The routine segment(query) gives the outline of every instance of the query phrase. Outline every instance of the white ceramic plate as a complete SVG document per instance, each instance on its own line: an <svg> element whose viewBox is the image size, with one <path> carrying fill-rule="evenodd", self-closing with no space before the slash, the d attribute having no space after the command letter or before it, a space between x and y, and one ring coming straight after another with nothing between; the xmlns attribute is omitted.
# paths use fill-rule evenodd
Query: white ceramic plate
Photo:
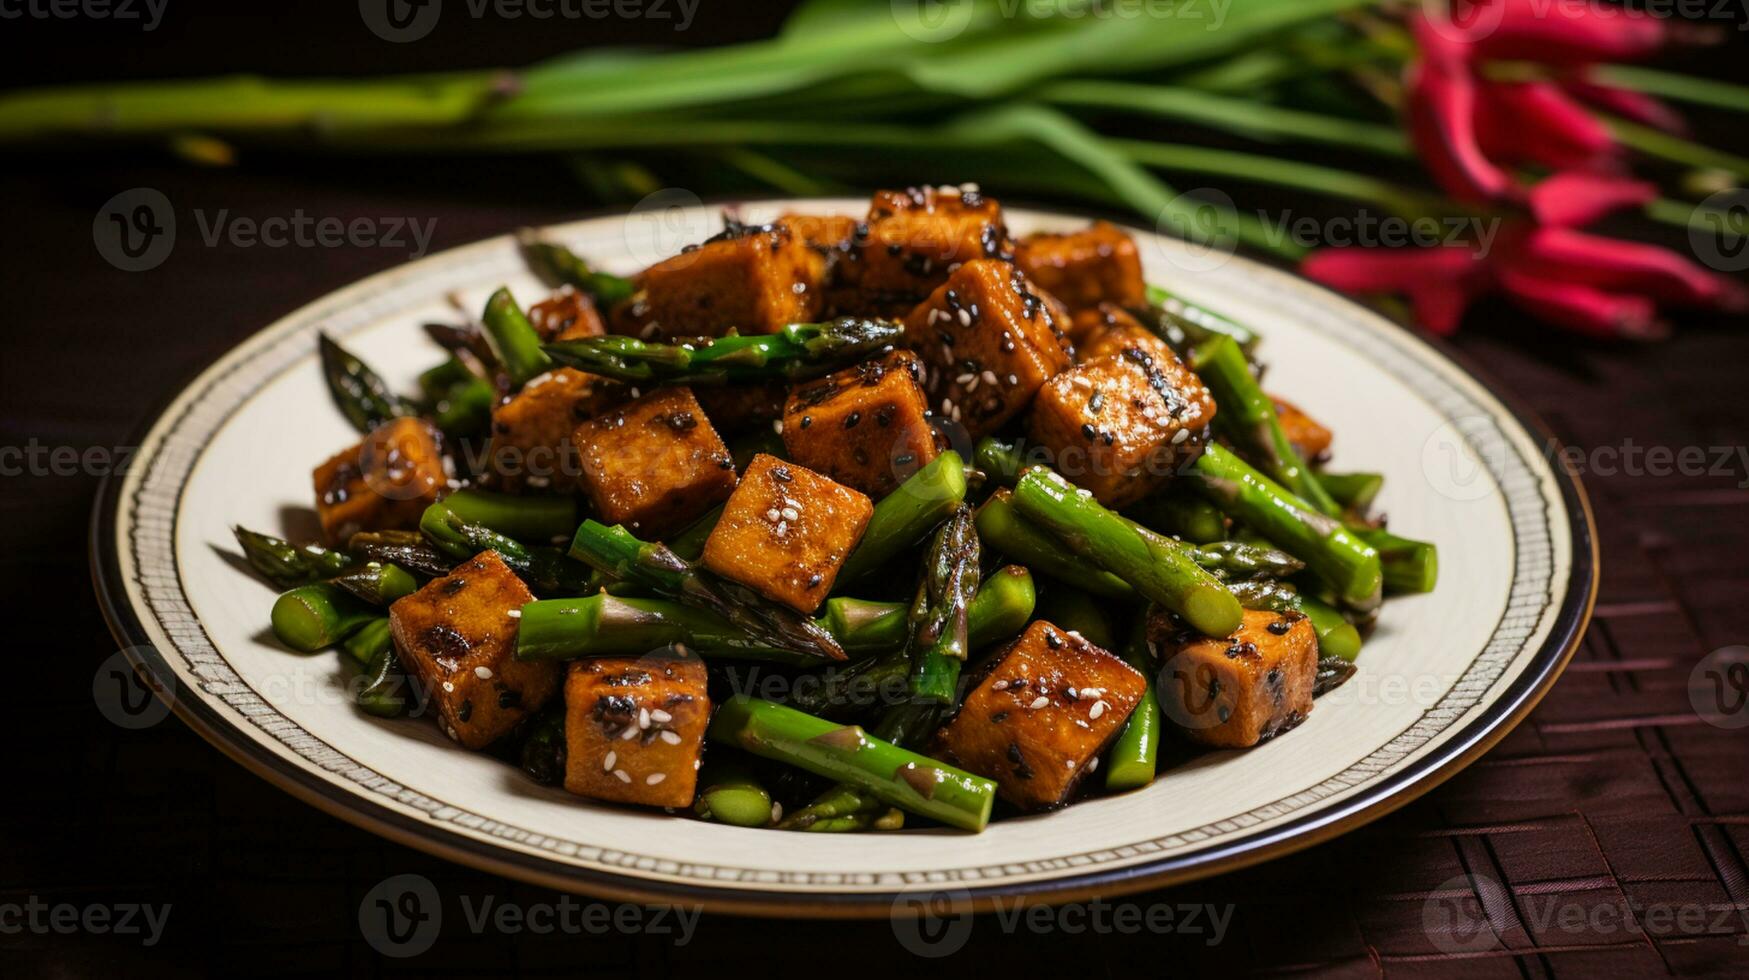
<svg viewBox="0 0 1749 980"><path fill-rule="evenodd" d="M942 890L981 906L1022 894L1058 899L1119 892L1209 874L1301 848L1389 812L1469 763L1527 713L1568 659L1589 615L1597 571L1589 516L1579 485L1550 465L1544 438L1447 355L1356 305L1282 272L1136 230L1150 279L1259 329L1272 392L1297 401L1337 431L1336 466L1387 474L1381 505L1398 531L1438 543L1443 571L1436 593L1390 600L1351 682L1322 700L1298 730L1252 751L1208 753L1164 773L1150 788L1041 815L997 821L978 836L936 829L872 835L797 834L742 829L576 799L487 756L457 750L424 720L378 721L357 712L341 688L349 672L335 656L300 657L277 646L266 631L272 589L234 565L231 524L275 530L310 503L310 467L357 437L329 403L315 357L315 330L325 329L405 388L438 357L419 324L452 317L444 295L457 291L472 309L505 282L526 300L539 294L508 236L432 256L326 296L252 336L180 392L144 434L135 465L104 489L94 524L93 557L106 614L137 666L149 670L183 719L235 759L307 801L384 835L482 868L583 892L781 915L884 914L919 888ZM716 210L698 206L587 220L548 231L613 271L629 272L720 228ZM764 221L785 209L858 214L860 200L746 204L745 217ZM1084 224L1085 219L1015 209L1009 216L1014 233Z"/></svg>

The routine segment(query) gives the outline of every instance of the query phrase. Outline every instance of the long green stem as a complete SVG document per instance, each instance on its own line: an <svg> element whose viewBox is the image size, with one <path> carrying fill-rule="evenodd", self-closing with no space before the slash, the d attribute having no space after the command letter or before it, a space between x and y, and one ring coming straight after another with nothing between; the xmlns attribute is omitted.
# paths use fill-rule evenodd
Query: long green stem
<svg viewBox="0 0 1749 980"><path fill-rule="evenodd" d="M1749 87L1736 84L1666 72L1635 65L1597 65L1588 71L1594 81L1655 96L1738 112L1749 111Z"/></svg>

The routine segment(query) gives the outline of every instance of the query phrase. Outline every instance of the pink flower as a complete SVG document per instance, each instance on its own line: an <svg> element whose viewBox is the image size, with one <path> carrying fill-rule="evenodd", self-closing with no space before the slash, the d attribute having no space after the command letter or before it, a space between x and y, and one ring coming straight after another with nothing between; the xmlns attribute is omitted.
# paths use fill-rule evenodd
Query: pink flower
<svg viewBox="0 0 1749 980"><path fill-rule="evenodd" d="M1482 59L1533 61L1556 66L1640 60L1655 54L1671 42L1670 22L1642 11L1578 0L1473 0L1460 6L1445 30L1460 33Z"/></svg>
<svg viewBox="0 0 1749 980"><path fill-rule="evenodd" d="M1496 292L1536 317L1577 332L1596 336L1647 339L1662 336L1668 327L1657 317L1659 306L1749 310L1749 294L1738 284L1701 267L1677 253L1646 244L1586 234L1574 228L1619 207L1646 202L1655 191L1648 184L1587 174L1562 174L1544 181L1529 194L1530 210L1541 223L1516 218L1502 231L1491 252L1458 246L1420 249L1327 248L1310 254L1302 263L1302 272L1310 278L1346 292L1404 294L1410 299L1420 320L1436 334L1453 333L1467 306L1481 296Z"/></svg>

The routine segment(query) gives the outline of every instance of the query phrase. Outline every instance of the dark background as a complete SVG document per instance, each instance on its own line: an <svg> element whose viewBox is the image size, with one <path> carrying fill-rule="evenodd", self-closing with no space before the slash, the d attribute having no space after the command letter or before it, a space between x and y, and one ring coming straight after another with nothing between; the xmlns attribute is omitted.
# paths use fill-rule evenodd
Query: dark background
<svg viewBox="0 0 1749 980"><path fill-rule="evenodd" d="M1587 472L1605 564L1598 615L1572 667L1526 723L1468 771L1394 815L1331 843L1255 869L1124 901L1232 905L1233 925L1217 947L1204 935L1009 934L985 917L953 959L914 960L885 923L780 923L707 916L695 941L678 949L662 936L471 935L462 925L457 895L527 905L557 896L393 846L288 797L225 758L174 719L141 733L109 725L92 703L92 671L116 649L92 598L85 547L97 474L0 476L13 713L7 803L0 807L0 903L171 903L167 932L154 949L118 935L0 934L0 975L56 976L266 973L576 973L644 975L723 968L862 976L934 968L1092 974L1183 971L1482 976L1741 975L1749 957L1749 729L1715 729L1696 717L1687 694L1692 666L1712 649L1749 640L1741 606L1749 584L1749 473L1699 477ZM161 189L182 215L197 208L259 218L289 214L436 219L435 250L597 208L563 159L377 160L246 153L236 168L198 169L151 148L103 149L93 154L0 154L0 290L8 309L0 335L0 445L123 447L159 401L233 344L310 299L405 259L397 249L210 249L186 233L168 262L147 274L117 272L93 248L92 220L106 199L133 186ZM11 84L252 72L304 75L515 65L594 43L705 44L764 36L781 21L784 4L705 3L689 32L618 20L538 23L448 17L421 43L389 46L364 29L354 5L202 5L172 0L157 31L88 21L0 20L0 78ZM1749 445L1741 377L1749 356L1742 320L1685 318L1674 341L1649 347L1582 342L1491 304L1476 310L1456 342L1496 383L1542 416L1562 441L1584 449ZM356 916L362 895L387 875L423 873L446 895L446 928L434 952L404 964L380 959L360 939ZM1482 903L1503 947L1457 959L1434 946L1423 919L1436 887L1467 872L1508 884ZM1565 930L1537 925L1552 908L1636 908L1630 920ZM1728 47L1682 58L1685 67L1723 77L1745 49L1736 35ZM1703 139L1743 153L1740 118L1696 116ZM1660 925L1648 908L1705 909L1703 928ZM1289 199L1235 186L1241 206L1278 206ZM928 184L960 179L945 172L912 177ZM1298 212L1320 214L1318 202L1291 200Z"/></svg>

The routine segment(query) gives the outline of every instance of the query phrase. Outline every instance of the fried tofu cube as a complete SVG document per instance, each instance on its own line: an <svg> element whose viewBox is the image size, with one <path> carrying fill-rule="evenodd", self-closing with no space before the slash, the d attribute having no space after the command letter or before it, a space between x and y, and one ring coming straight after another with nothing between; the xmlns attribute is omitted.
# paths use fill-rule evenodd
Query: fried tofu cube
<svg viewBox="0 0 1749 980"><path fill-rule="evenodd" d="M605 333L605 324L591 296L570 286L564 286L547 299L533 305L529 310L528 319L545 342L554 342L600 336Z"/></svg>
<svg viewBox="0 0 1749 980"><path fill-rule="evenodd" d="M659 539L682 528L725 499L735 488L734 462L728 450L688 387L672 387L655 390L579 425L571 436L578 453L582 484L602 522L623 525L640 537Z"/></svg>
<svg viewBox="0 0 1749 980"><path fill-rule="evenodd" d="M438 709L440 725L450 738L473 750L486 747L513 729L524 717L540 709L558 689L561 667L556 663L514 660L519 610L534 599L527 587L494 551L486 551L456 567L449 575L436 579L390 606L391 631L402 664L420 683L421 690Z"/></svg>
<svg viewBox="0 0 1749 980"><path fill-rule="evenodd" d="M1140 259L1135 241L1120 228L1102 220L1081 231L1064 234L1041 233L1028 236L1016 246L1014 260L1040 288L1059 298L1073 310L1091 308L1105 302L1124 308L1139 308L1146 303L1146 290Z"/></svg>
<svg viewBox="0 0 1749 980"><path fill-rule="evenodd" d="M1190 629L1157 606L1150 611L1147 628L1151 645L1165 658L1157 693L1164 716L1190 741L1215 747L1240 748L1253 746L1300 723L1312 709L1318 655L1316 634L1311 622L1300 613L1247 610L1239 629L1227 638L1210 638Z"/></svg>
<svg viewBox="0 0 1749 980"><path fill-rule="evenodd" d="M999 203L977 192L929 188L911 188L901 191L878 191L874 196L867 220L868 233L855 250L855 261L845 267L846 278L853 282L868 305L864 312L901 312L942 284L959 265L979 259L1009 259L1013 248Z"/></svg>
<svg viewBox="0 0 1749 980"><path fill-rule="evenodd" d="M1169 344L1124 310L1108 304L1074 313L1070 333L1075 342L1078 359L1084 363L1106 356L1118 354L1129 347L1136 347L1158 360L1177 359Z"/></svg>
<svg viewBox="0 0 1749 980"><path fill-rule="evenodd" d="M906 317L907 343L921 355L927 367L925 389L938 415L963 425L973 440L992 432L1025 409L1041 386L1054 375L1072 366L1065 335L1047 305L1016 266L1001 261L979 260L964 264Z"/></svg>
<svg viewBox="0 0 1749 980"><path fill-rule="evenodd" d="M808 246L828 256L847 254L856 242L867 235L867 226L856 218L842 215L813 215L794 213L787 213L779 217L776 223L786 226Z"/></svg>
<svg viewBox="0 0 1749 980"><path fill-rule="evenodd" d="M825 274L825 258L783 225L740 229L678 254L645 270L637 280L643 291L641 322L667 336L720 336L734 330L742 334L772 333L791 323L818 320Z"/></svg>
<svg viewBox="0 0 1749 980"><path fill-rule="evenodd" d="M911 351L893 351L885 356L794 387L785 406L782 433L786 454L793 460L874 498L882 497L937 455L936 436L928 421L927 401L921 385L923 365Z"/></svg>
<svg viewBox="0 0 1749 980"><path fill-rule="evenodd" d="M624 398L624 385L571 368L561 367L532 378L516 393L494 408L488 470L501 488L514 493L525 490L569 492L577 488L580 470L576 449L570 437L579 423L595 416Z"/></svg>
<svg viewBox="0 0 1749 980"><path fill-rule="evenodd" d="M448 485L437 431L428 422L413 418L397 418L379 427L359 443L331 457L312 472L317 513L325 535L331 543L343 542L359 531L415 528L424 510Z"/></svg>
<svg viewBox="0 0 1749 980"><path fill-rule="evenodd" d="M566 741L564 788L572 793L604 801L679 808L692 803L710 709L706 667L696 656L650 655L636 658L618 657L573 661L564 685Z"/></svg>
<svg viewBox="0 0 1749 980"><path fill-rule="evenodd" d="M1318 460L1329 452L1333 439L1333 432L1305 413L1294 404L1278 397L1270 396L1278 415L1284 434L1304 460L1311 461Z"/></svg>
<svg viewBox="0 0 1749 980"><path fill-rule="evenodd" d="M1200 380L1163 345L1151 355L1137 345L1080 365L1051 379L1038 391L1029 421L1030 439L1048 449L1057 471L1110 507L1121 507L1139 500L1169 480L1206 440L1208 426L1215 413L1215 402Z"/></svg>
<svg viewBox="0 0 1749 980"><path fill-rule="evenodd" d="M1145 677L1121 658L1044 620L1037 620L990 662L955 718L940 733L937 740L950 759L970 771L996 780L1001 797L1027 810L1065 805L1093 762L1120 730L1148 688Z"/></svg>
<svg viewBox="0 0 1749 980"><path fill-rule="evenodd" d="M867 496L802 466L764 453L753 458L705 543L701 561L707 569L807 615L813 612L828 594L843 563L860 540L874 508Z"/></svg>

